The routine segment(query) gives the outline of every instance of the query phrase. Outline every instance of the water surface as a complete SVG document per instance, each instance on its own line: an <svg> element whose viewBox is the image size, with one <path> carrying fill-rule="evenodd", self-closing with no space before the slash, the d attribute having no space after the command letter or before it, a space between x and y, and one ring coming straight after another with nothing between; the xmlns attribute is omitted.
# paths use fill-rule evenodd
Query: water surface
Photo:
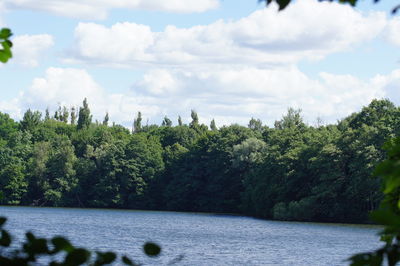
<svg viewBox="0 0 400 266"><path fill-rule="evenodd" d="M346 259L352 254L371 250L381 246L377 233L380 228L371 226L330 224L302 223L268 221L239 216L226 216L207 214L143 211L94 209L50 208L16 207L0 207L0 216L6 216L8 220L6 227L18 240L24 239L24 232L30 230L39 235L48 237L58 235L66 236L76 245L98 250L112 250L129 256L146 265L165 265L178 255L184 255L183 259L178 265L347 265ZM161 256L155 259L145 258L142 254L141 247L145 242L150 240L159 243L163 249Z"/></svg>

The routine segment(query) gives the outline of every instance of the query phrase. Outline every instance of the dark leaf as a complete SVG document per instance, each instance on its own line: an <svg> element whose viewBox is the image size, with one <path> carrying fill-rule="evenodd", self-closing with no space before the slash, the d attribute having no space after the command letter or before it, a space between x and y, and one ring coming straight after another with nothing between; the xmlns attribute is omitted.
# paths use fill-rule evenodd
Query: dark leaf
<svg viewBox="0 0 400 266"><path fill-rule="evenodd" d="M104 252L106 253L101 252L97 252L97 258L95 264L96 265L100 265L109 264L113 262L116 258L116 254L112 252Z"/></svg>
<svg viewBox="0 0 400 266"><path fill-rule="evenodd" d="M28 241L28 242L32 242L37 238L32 234L34 233L28 232L26 233L26 237Z"/></svg>
<svg viewBox="0 0 400 266"><path fill-rule="evenodd" d="M36 239L32 244L31 249L30 251L35 254L43 254L48 252L48 248L47 241L46 239Z"/></svg>
<svg viewBox="0 0 400 266"><path fill-rule="evenodd" d="M138 266L141 264L137 264L135 263L130 259L126 256L124 256L122 257L122 261L125 265Z"/></svg>
<svg viewBox="0 0 400 266"><path fill-rule="evenodd" d="M12 36L12 33L10 29L8 28L2 28L0 31L0 39L7 39Z"/></svg>
<svg viewBox="0 0 400 266"><path fill-rule="evenodd" d="M392 14L396 14L399 9L400 9L400 5L395 6L392 10Z"/></svg>
<svg viewBox="0 0 400 266"><path fill-rule="evenodd" d="M282 10L286 8L290 2L292 0L276 0L276 2L277 2L279 6L279 10Z"/></svg>
<svg viewBox="0 0 400 266"><path fill-rule="evenodd" d="M151 257L155 257L159 255L161 251L161 247L160 246L156 244L151 242L148 242L144 244L143 248L146 255Z"/></svg>
<svg viewBox="0 0 400 266"><path fill-rule="evenodd" d="M0 217L0 227L4 225L7 220L8 219L4 217Z"/></svg>
<svg viewBox="0 0 400 266"><path fill-rule="evenodd" d="M1 231L0 246L2 246L6 247L10 246L11 242L11 237L7 231L3 230Z"/></svg>
<svg viewBox="0 0 400 266"><path fill-rule="evenodd" d="M68 240L62 237L54 237L51 241L54 246L57 252L58 251L63 250L67 252L70 252L75 249L74 248Z"/></svg>
<svg viewBox="0 0 400 266"><path fill-rule="evenodd" d="M90 252L85 249L79 248L77 249L75 249L69 253L68 254L65 259L65 263L68 265L80 265L88 261L90 257Z"/></svg>

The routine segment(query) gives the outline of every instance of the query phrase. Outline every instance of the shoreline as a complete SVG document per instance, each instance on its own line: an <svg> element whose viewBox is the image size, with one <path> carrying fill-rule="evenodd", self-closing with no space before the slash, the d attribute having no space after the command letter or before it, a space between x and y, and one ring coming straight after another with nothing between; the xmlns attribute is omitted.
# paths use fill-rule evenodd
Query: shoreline
<svg viewBox="0 0 400 266"><path fill-rule="evenodd" d="M44 209L68 209L75 210L112 211L140 212L168 213L187 214L195 215L216 216L236 217L245 218L249 218L262 221L271 222L289 223L294 224L298 223L305 224L328 225L342 226L349 227L354 226L358 227L375 228L382 228L382 225L371 223L356 223L334 222L306 221L293 221L281 220L265 219L257 217L242 214L230 213L223 213L201 212L180 211L162 210L136 209L113 208L89 207L63 207L41 206L19 205L0 205L0 208L4 207L7 208L21 208ZM0 218L2 215L0 212Z"/></svg>

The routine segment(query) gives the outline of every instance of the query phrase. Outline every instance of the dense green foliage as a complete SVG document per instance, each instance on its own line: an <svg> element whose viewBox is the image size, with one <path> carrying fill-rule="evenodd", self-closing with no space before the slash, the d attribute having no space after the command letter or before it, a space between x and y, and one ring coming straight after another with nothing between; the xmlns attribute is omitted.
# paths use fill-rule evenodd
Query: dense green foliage
<svg viewBox="0 0 400 266"><path fill-rule="evenodd" d="M371 217L374 221L385 226L383 231L381 233L381 240L385 242L385 245L381 248L375 251L355 255L350 258L351 264L353 266L382 265L385 260L389 266L396 266L400 261L400 138L398 137L389 141L385 144L385 148L388 152L388 158L380 164L378 166L375 171L375 175L382 176L384 183L383 190L385 196L379 209L371 213Z"/></svg>
<svg viewBox="0 0 400 266"><path fill-rule="evenodd" d="M262 125L260 120L252 118L247 127L237 125L225 126L218 129L214 120L210 130L206 125L200 124L197 112L192 110L192 122L188 125L182 124L174 127L169 118L165 117L161 126L141 124L141 112L135 117L133 133L119 125L108 126L108 113L102 123L93 123L88 103L86 99L76 116L61 106L52 119L48 112L43 119L40 112L27 109L21 121L15 122L6 114L0 114L0 193L4 195L0 204L45 206L96 207L230 213L245 214L269 219L334 222L367 222L369 211L376 209L382 197L380 179L371 177L372 170L387 156L381 148L386 140L398 135L400 128L400 109L387 100L375 100L368 106L333 125L310 126L304 123L299 110L290 109L272 128Z"/></svg>

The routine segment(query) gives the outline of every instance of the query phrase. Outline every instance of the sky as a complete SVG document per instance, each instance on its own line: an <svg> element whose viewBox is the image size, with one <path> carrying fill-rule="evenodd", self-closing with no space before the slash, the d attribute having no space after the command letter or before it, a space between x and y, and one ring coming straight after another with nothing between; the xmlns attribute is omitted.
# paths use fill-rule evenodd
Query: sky
<svg viewBox="0 0 400 266"><path fill-rule="evenodd" d="M367 105L374 99L387 98L400 106L400 15L391 15L390 11L397 1L382 1L376 4L371 0L362 0L356 8L341 4L311 0L297 0L282 12L277 12L277 6L273 4L267 7L255 0L21 0L0 0L0 27L9 27L13 30L14 56L9 63L0 65L0 112L5 112L18 121L28 108L43 111L47 108L53 113L58 106L79 107L86 96L94 118L101 121L107 111L112 121L130 128L138 110L148 124L160 124L164 116L168 116L176 125L179 114L188 124L192 108L199 114L200 122L208 124L214 118L218 127L235 123L246 125L252 117L262 120L264 124L271 125L285 114L289 107L301 109L305 121L312 125L322 120L325 124L334 123Z"/></svg>

